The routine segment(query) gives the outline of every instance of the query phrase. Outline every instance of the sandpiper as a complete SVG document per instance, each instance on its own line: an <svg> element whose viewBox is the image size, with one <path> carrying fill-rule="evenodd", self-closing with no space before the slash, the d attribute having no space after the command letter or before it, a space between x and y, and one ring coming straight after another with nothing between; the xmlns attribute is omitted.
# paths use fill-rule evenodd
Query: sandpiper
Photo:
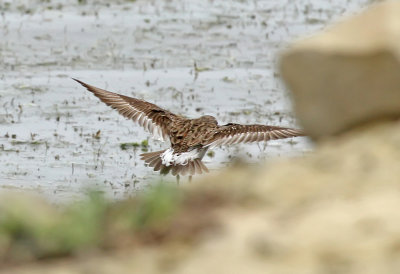
<svg viewBox="0 0 400 274"><path fill-rule="evenodd" d="M245 125L230 123L223 125L219 125L216 119L212 116L207 115L194 119L190 119L175 114L146 101L118 94L95 87L76 79L74 79L106 104L119 112L123 116L136 122L150 132L154 138L163 141L169 140L171 144L170 148L159 151L140 154L141 158L148 166L153 167L155 171L159 171L163 174L170 172L177 177L179 183L179 175L189 175L200 174L208 171L207 167L201 162L207 150L222 145L228 145L240 143L247 143L265 141L300 136L305 136L301 130L283 127L272 126L255 124L251 125Z"/></svg>

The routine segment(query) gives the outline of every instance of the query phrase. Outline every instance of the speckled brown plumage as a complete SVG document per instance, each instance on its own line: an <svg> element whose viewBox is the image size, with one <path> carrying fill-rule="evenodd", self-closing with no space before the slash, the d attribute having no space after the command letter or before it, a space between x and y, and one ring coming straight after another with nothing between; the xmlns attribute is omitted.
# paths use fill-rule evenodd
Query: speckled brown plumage
<svg viewBox="0 0 400 274"><path fill-rule="evenodd" d="M106 104L115 109L123 116L136 122L150 132L154 137L163 141L169 139L171 144L171 148L164 150L155 152L145 153L141 155L141 159L149 166L162 173L166 173L170 172L174 175L199 174L209 171L201 161L207 149L222 145L227 145L241 143L247 143L280 139L298 136L305 136L301 130L281 127L262 125L243 125L230 123L225 125L219 125L214 117L206 115L196 119L190 119L174 114L151 103L104 90L87 84L79 80L74 79Z"/></svg>

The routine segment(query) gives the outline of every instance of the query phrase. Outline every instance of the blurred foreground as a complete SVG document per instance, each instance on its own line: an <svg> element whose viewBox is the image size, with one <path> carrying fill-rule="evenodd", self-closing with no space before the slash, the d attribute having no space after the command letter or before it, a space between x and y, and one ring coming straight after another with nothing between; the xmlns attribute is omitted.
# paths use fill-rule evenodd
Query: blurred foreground
<svg viewBox="0 0 400 274"><path fill-rule="evenodd" d="M147 195L130 200L109 204L96 195L89 201L61 210L32 198L10 196L1 198L1 255L4 266L10 266L8 273L76 273L162 273L168 270L179 273L263 273L267 270L276 273L396 273L399 268L400 220L398 191L400 178L400 171L397 167L400 156L400 127L387 123L355 130L321 145L315 154L302 159L285 160L259 168L239 166L183 188L171 188L160 184ZM23 266L15 266L35 259L42 259L36 263ZM53 259L62 255L72 255L68 257Z"/></svg>

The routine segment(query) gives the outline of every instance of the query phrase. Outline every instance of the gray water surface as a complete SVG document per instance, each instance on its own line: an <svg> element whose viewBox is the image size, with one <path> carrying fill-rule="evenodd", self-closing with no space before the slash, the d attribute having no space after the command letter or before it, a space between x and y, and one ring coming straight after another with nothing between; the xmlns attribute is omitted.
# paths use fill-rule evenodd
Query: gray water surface
<svg viewBox="0 0 400 274"><path fill-rule="evenodd" d="M162 177L145 166L138 156L144 148L121 150L122 143L149 141L149 151L165 148L169 145L152 140L143 129L119 115L73 81L71 77L108 90L147 100L174 112L193 118L206 114L215 116L221 122L254 123L298 127L292 112L289 97L281 81L277 65L278 54L293 39L321 29L344 14L353 12L371 2L366 0L350 1L189 1L174 0L170 1L116 1L110 4L105 1L88 1L84 4L68 1L5 1L0 2L0 107L0 188L42 193L53 201L62 201L81 197L89 187L101 188L109 198L120 198L133 195L155 181L172 179ZM212 172L230 164L232 158L239 157L249 162L256 163L282 156L300 156L312 149L306 138L294 138L258 144L240 145L218 148L203 159Z"/></svg>

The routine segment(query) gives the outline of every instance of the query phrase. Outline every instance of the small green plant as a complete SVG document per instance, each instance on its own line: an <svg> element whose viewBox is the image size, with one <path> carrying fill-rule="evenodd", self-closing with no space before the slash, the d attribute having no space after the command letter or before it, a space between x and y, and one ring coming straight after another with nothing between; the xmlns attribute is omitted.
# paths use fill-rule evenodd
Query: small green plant
<svg viewBox="0 0 400 274"><path fill-rule="evenodd" d="M149 146L148 144L148 140L143 140L141 143L141 149L143 152L147 152L148 150L148 146Z"/></svg>
<svg viewBox="0 0 400 274"><path fill-rule="evenodd" d="M135 149L139 147L140 145L140 144L136 142L131 142L133 143L121 143L120 146L121 150L126 150L131 147Z"/></svg>
<svg viewBox="0 0 400 274"><path fill-rule="evenodd" d="M136 149L140 147L142 151L147 152L148 150L148 140L144 140L139 144L138 142L126 143L121 143L120 146L121 150L126 150L130 148Z"/></svg>

